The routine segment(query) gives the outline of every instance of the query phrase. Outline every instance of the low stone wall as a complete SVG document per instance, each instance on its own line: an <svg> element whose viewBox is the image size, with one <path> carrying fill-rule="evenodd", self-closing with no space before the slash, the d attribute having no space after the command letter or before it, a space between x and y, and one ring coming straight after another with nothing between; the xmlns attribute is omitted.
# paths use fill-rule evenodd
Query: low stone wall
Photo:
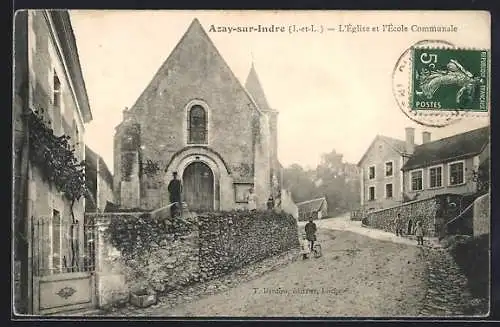
<svg viewBox="0 0 500 327"><path fill-rule="evenodd" d="M291 215L274 211L232 211L234 212L211 213L199 216L200 256L200 265L203 275L214 276L224 274L249 264L256 262L299 246L297 224L296 219Z"/></svg>
<svg viewBox="0 0 500 327"><path fill-rule="evenodd" d="M142 212L91 214L98 224L98 237L96 249L97 260L97 280L98 302L101 309L129 301L129 293L144 290L161 294L197 282L210 279L299 246L296 220L290 215L274 211L235 211L211 213L195 217L191 216L181 221L159 214Z"/></svg>
<svg viewBox="0 0 500 327"><path fill-rule="evenodd" d="M435 236L435 230L434 223L439 207L439 202L437 198L429 198L431 199L426 199L409 202L401 205L385 209L368 212L366 216L365 221L368 226L390 232L395 232L394 221L398 213L401 214L402 223L404 227L402 232L407 233L410 220L411 222L411 232L413 232L416 221L422 221L423 228L426 232L426 236Z"/></svg>
<svg viewBox="0 0 500 327"><path fill-rule="evenodd" d="M479 236L485 234L490 234L490 204L491 198L489 193L486 194L479 197L474 201L473 210L473 232L474 236Z"/></svg>

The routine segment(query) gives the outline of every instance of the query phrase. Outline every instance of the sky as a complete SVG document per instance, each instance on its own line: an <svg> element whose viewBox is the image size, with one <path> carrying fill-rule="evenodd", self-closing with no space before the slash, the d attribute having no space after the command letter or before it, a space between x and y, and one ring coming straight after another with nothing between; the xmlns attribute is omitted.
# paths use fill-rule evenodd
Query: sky
<svg viewBox="0 0 500 327"><path fill-rule="evenodd" d="M487 125L489 118L466 118L451 126L440 128L427 128L410 121L400 110L392 94L392 71L400 55L415 42L428 39L444 40L461 47L490 49L490 18L486 13L454 12L395 12L325 11L321 12L197 11L111 11L71 10L70 14L94 121L86 125L85 138L88 145L102 156L111 171L113 170L113 141L114 129L122 119L122 112L125 107L131 107L178 42L194 18L198 19L238 79L244 84L253 61L270 106L279 111L278 134L278 153L280 161L285 167L297 162L304 167L313 168L319 163L321 155L334 149L343 155L346 162L357 163L377 134L404 139L406 127L416 127L416 143L421 141L421 131L430 131L433 140ZM355 33L338 31L339 24L366 25L372 26L385 24L402 25L455 25L459 31L436 33L401 32ZM319 29L323 26L325 33L239 33L210 32L211 26L255 26L259 24L269 26L309 26L313 24ZM337 32L325 32L326 27L335 27Z"/></svg>

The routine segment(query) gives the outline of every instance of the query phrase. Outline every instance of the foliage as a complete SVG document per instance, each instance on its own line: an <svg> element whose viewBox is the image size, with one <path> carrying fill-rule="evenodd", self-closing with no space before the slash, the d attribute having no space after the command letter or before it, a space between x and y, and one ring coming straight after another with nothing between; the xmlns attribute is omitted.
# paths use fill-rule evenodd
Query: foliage
<svg viewBox="0 0 500 327"><path fill-rule="evenodd" d="M490 266L489 262L490 252L490 235L483 235L476 237L464 238L458 242L454 242L448 249L454 258L459 267L460 267L466 276L468 281L468 285L473 296L477 298L488 298L489 294L489 276Z"/></svg>
<svg viewBox="0 0 500 327"><path fill-rule="evenodd" d="M70 142L70 137L66 135L59 136L55 136L53 131L43 119L43 110L28 110L26 117L28 123L30 150L30 161L40 168L44 176L49 182L54 183L57 189L65 195L70 200L75 201L84 196L86 191L85 178L85 161L79 162L75 154L75 148Z"/></svg>
<svg viewBox="0 0 500 327"><path fill-rule="evenodd" d="M140 147L140 135L141 131L140 126L139 124L132 124L125 127L124 126L124 131L121 140L121 147L122 151L138 151Z"/></svg>
<svg viewBox="0 0 500 327"><path fill-rule="evenodd" d="M152 177L158 174L159 170L160 172L159 162L151 160L148 160L142 163L142 173L143 173L149 177Z"/></svg>
<svg viewBox="0 0 500 327"><path fill-rule="evenodd" d="M294 201L300 202L319 197L325 196L327 200L330 215L337 214L354 209L359 206L360 200L360 184L356 165L344 162L343 155L333 150L329 153L323 154L319 165L313 170L306 170L296 163L285 169L283 175L285 187L291 191Z"/></svg>
<svg viewBox="0 0 500 327"><path fill-rule="evenodd" d="M489 191L490 177L490 163L489 159L482 164L477 170L472 171L472 181L476 182L477 184L477 190L479 194L485 193Z"/></svg>
<svg viewBox="0 0 500 327"><path fill-rule="evenodd" d="M122 161L121 163L123 180L128 181L130 181L130 178L132 173L134 160L135 158L135 153L134 153L127 152L122 154Z"/></svg>

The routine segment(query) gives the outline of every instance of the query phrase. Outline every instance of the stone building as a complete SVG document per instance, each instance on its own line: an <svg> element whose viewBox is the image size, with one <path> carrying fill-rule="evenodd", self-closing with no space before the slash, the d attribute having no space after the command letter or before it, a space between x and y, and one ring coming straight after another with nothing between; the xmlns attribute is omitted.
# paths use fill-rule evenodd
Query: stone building
<svg viewBox="0 0 500 327"><path fill-rule="evenodd" d="M86 186L89 191L87 194L85 204L85 212L104 212L107 206L113 206L114 202L113 181L113 177L102 157L87 146L85 146L85 170Z"/></svg>
<svg viewBox="0 0 500 327"><path fill-rule="evenodd" d="M58 141L63 134L69 137L69 145L76 149L72 155L76 163L85 159L84 133L86 124L92 120L92 116L69 14L67 10L25 10L16 12L14 26L13 167L14 182L13 189L13 205L15 250L16 276L19 280L20 288L16 290L16 313L47 313L92 305L91 272L82 273L82 259L85 253L84 238L84 216L85 198L71 199L60 187L68 184L68 179L60 180L61 172L70 169L65 162L63 170L56 167L62 153L66 153ZM74 296L65 296L68 289L78 293ZM45 153L42 160L40 153Z"/></svg>
<svg viewBox="0 0 500 327"><path fill-rule="evenodd" d="M183 200L191 210L226 210L244 208L248 189L254 188L257 198L257 208L265 208L269 196L279 197L281 189L281 168L277 156L277 111L269 106L253 64L244 87L235 76L210 39L198 20L194 19L183 36L132 107L123 111L123 120L116 128L114 140L114 182L115 198L121 207L152 209L167 205L169 201L167 186L173 172L177 172L183 184Z"/></svg>
<svg viewBox="0 0 500 327"><path fill-rule="evenodd" d="M490 128L488 126L434 141L430 141L430 134L423 138L423 143L415 147L402 169L404 180L404 192L409 199L426 198L441 194L450 193L465 195L472 195L478 192L478 184L474 174L478 172L480 166L489 162L490 150Z"/></svg>
<svg viewBox="0 0 500 327"><path fill-rule="evenodd" d="M447 194L472 195L478 192L478 184L475 175L480 167L489 164L490 148L490 128L488 126L433 141L431 139L431 133L424 131L422 135L422 144L415 144L415 128L406 128L406 137L405 141L378 135L367 150L359 162L361 186L361 204L363 209L368 210L387 208L409 201L430 198L438 195Z"/></svg>
<svg viewBox="0 0 500 327"><path fill-rule="evenodd" d="M407 144L403 141L381 135L377 135L361 159L358 164L359 169L361 196L361 208L369 210L374 210L392 206L402 202L403 198L403 178L401 170L404 163L405 157L407 151Z"/></svg>

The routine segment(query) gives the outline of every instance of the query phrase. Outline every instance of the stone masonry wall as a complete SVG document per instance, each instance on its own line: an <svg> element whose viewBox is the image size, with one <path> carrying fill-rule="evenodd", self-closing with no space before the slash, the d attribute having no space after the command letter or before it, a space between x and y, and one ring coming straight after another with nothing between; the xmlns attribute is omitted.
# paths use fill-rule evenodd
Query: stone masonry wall
<svg viewBox="0 0 500 327"><path fill-rule="evenodd" d="M405 234L407 231L410 219L412 222L412 226L415 226L415 222L422 221L423 226L426 236L434 236L434 225L439 206L438 199L434 198L433 198L410 202L398 206L380 210L369 212L366 217L366 221L368 226L390 232L395 232L394 220L400 212L404 228L402 229Z"/></svg>
<svg viewBox="0 0 500 327"><path fill-rule="evenodd" d="M489 193L488 193L478 198L474 201L473 210L473 232L474 236L479 236L485 234L490 234L490 202L491 198Z"/></svg>
<svg viewBox="0 0 500 327"><path fill-rule="evenodd" d="M211 213L199 216L200 246L200 266L203 275L214 276L226 273L247 265L286 251L299 246L297 224L295 218L288 214L271 211L234 211L222 213Z"/></svg>
<svg viewBox="0 0 500 327"><path fill-rule="evenodd" d="M97 245L97 286L99 307L104 308L128 301L130 292L144 290L161 294L198 282L211 279L249 264L286 251L292 248L298 247L297 226L296 221L291 215L269 211L236 211L230 212L209 213L180 223L162 215L139 212L88 214L97 218L99 234ZM125 237L121 252L113 244L109 226L113 220L119 220L123 222L121 231L115 232ZM146 244L147 251L128 253L122 249L137 249ZM134 237L126 237L128 229L130 235L139 235ZM181 230L187 223L190 228Z"/></svg>

